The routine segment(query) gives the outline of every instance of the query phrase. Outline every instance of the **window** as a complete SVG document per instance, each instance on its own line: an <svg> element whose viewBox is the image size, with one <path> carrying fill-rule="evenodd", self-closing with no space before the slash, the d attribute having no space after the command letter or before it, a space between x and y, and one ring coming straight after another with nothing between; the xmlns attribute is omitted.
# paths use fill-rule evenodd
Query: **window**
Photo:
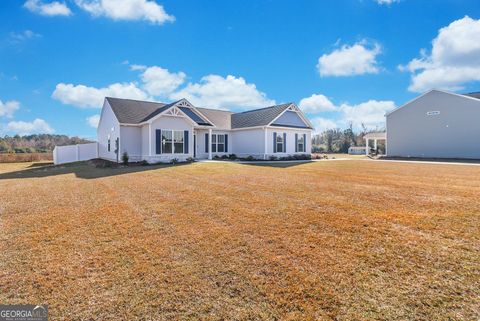
<svg viewBox="0 0 480 321"><path fill-rule="evenodd" d="M276 138L276 152L284 152L283 145L284 147L284 142L283 135L281 133L277 133Z"/></svg>
<svg viewBox="0 0 480 321"><path fill-rule="evenodd" d="M184 154L184 131L168 130L161 130L162 138L161 142L162 146L162 154L167 154L171 153L178 154Z"/></svg>
<svg viewBox="0 0 480 321"><path fill-rule="evenodd" d="M297 140L297 151L300 152L305 152L305 145L304 136L303 134L299 134Z"/></svg>
<svg viewBox="0 0 480 321"><path fill-rule="evenodd" d="M225 152L225 135L218 135L217 140L217 152L221 153Z"/></svg>
<svg viewBox="0 0 480 321"><path fill-rule="evenodd" d="M226 142L227 138L225 137L228 135L224 134L212 134L212 152L215 153L223 153L227 152Z"/></svg>
<svg viewBox="0 0 480 321"><path fill-rule="evenodd" d="M184 153L184 132L182 131L173 131L174 135L174 153L178 154L183 153Z"/></svg>
<svg viewBox="0 0 480 321"><path fill-rule="evenodd" d="M172 131L166 130L162 130L162 153L172 153Z"/></svg>
<svg viewBox="0 0 480 321"><path fill-rule="evenodd" d="M216 134L212 134L212 153L216 153L217 151L217 136Z"/></svg>

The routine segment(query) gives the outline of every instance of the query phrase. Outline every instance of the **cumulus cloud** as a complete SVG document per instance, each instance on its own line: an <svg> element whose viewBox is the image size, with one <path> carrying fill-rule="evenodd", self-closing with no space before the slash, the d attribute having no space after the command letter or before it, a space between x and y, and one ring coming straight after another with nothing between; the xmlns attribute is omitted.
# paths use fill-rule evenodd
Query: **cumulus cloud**
<svg viewBox="0 0 480 321"><path fill-rule="evenodd" d="M89 117L88 116L86 120L87 120L88 125L94 128L97 128L100 119L100 115L98 114L96 115L94 115Z"/></svg>
<svg viewBox="0 0 480 321"><path fill-rule="evenodd" d="M266 94L258 90L255 84L247 83L245 79L241 77L237 77L230 75L224 77L217 75L209 75L202 77L199 83L190 83L185 87L180 90L173 93L170 97L174 99L178 99L185 98L197 106L203 106L213 108L225 109L236 108L249 108L270 106L275 104L275 101L267 98Z"/></svg>
<svg viewBox="0 0 480 321"><path fill-rule="evenodd" d="M315 132L320 133L326 130L331 129L339 128L338 124L334 121L331 119L324 118L320 117L315 118L311 119L311 121L315 129Z"/></svg>
<svg viewBox="0 0 480 321"><path fill-rule="evenodd" d="M300 101L299 106L302 110L304 112L314 113L323 112L334 111L336 108L334 104L325 96L321 94L313 94L312 96L305 98L304 98Z"/></svg>
<svg viewBox="0 0 480 321"><path fill-rule="evenodd" d="M6 126L6 130L15 134L23 135L36 134L44 133L49 134L54 133L54 129L43 119L37 118L31 122L19 121L13 121L9 122Z"/></svg>
<svg viewBox="0 0 480 321"><path fill-rule="evenodd" d="M141 78L144 84L143 86L146 91L150 94L156 96L167 96L176 90L180 85L184 83L186 76L186 74L182 72L174 73L169 72L168 70L157 66L147 67L136 65L131 65L132 70L143 70L145 71L141 74Z"/></svg>
<svg viewBox="0 0 480 321"><path fill-rule="evenodd" d="M338 108L342 114L342 121L344 124L348 124L352 123L354 127L359 128L362 124L368 128L385 127L385 114L395 109L395 103L392 101L385 101L369 100L369 101L358 104L357 105L343 104Z"/></svg>
<svg viewBox="0 0 480 321"><path fill-rule="evenodd" d="M375 0L378 4L383 5L390 5L394 3L398 3L401 1L399 0Z"/></svg>
<svg viewBox="0 0 480 321"><path fill-rule="evenodd" d="M144 20L154 24L160 25L168 22L172 22L176 19L174 16L167 14L163 6L158 4L154 1L148 0L75 0L75 3L82 9L94 16L104 16L116 20Z"/></svg>
<svg viewBox="0 0 480 321"><path fill-rule="evenodd" d="M364 40L363 41L350 45L344 45L330 53L322 55L318 60L317 69L321 76L347 76L367 74L374 74L379 72L377 57L381 52L381 46L377 43L370 44Z"/></svg>
<svg viewBox="0 0 480 321"><path fill-rule="evenodd" d="M439 30L437 37L433 39L431 52L429 53L424 49L421 50L419 58L412 59L406 66L399 66L399 70L412 72L411 81L408 89L413 92L423 92L433 88L451 90L453 91L463 89L465 84L474 81L480 81L480 41L476 41L480 36L480 20L476 20L466 16L463 18L455 21Z"/></svg>
<svg viewBox="0 0 480 321"><path fill-rule="evenodd" d="M78 85L58 83L51 97L65 104L68 104L83 108L101 108L105 97L112 97L145 100L149 98L147 93L141 89L134 83L115 83L103 88L98 88L82 85Z"/></svg>
<svg viewBox="0 0 480 321"><path fill-rule="evenodd" d="M68 6L63 2L54 1L45 3L40 0L28 0L24 3L24 7L30 11L41 15L48 16L70 16L72 13Z"/></svg>
<svg viewBox="0 0 480 321"><path fill-rule="evenodd" d="M332 101L321 94L315 94L310 97L302 99L299 106L303 111L308 111L312 113L320 114L323 112L329 112L334 114L329 115L335 119L318 116L311 120L317 131L322 131L326 129L339 128L346 128L351 123L355 129L360 129L363 125L369 128L381 128L385 126L385 114L395 108L395 103L392 101L383 101L371 100L357 104L344 103L340 105L335 105Z"/></svg>
<svg viewBox="0 0 480 321"><path fill-rule="evenodd" d="M19 102L14 100L8 101L4 103L0 100L0 117L4 117L11 118L13 117L14 112L18 110L20 106L20 104Z"/></svg>

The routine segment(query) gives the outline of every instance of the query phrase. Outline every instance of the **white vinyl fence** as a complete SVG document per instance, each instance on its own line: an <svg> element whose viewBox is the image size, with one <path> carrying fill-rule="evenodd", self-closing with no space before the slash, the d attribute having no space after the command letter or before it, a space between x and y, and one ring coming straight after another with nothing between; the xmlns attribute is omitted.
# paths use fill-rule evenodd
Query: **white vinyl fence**
<svg viewBox="0 0 480 321"><path fill-rule="evenodd" d="M85 144L81 144L64 146L56 146L53 151L53 159L55 165L79 161L89 160L91 159L98 158L98 143L89 143Z"/></svg>

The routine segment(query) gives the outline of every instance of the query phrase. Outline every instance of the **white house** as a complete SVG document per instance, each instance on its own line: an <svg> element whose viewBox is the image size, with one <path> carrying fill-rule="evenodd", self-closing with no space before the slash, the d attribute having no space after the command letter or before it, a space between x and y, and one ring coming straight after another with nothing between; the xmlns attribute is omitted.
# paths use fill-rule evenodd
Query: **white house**
<svg viewBox="0 0 480 321"><path fill-rule="evenodd" d="M201 159L210 159L216 155L236 154L239 158L251 156L257 159L268 159L271 155L279 157L298 154L311 154L311 137L313 126L297 106L293 102L239 113L213 109L195 107L185 99L168 104L107 97L104 102L97 131L98 147L98 157L114 161L119 161L123 153L127 152L131 161L166 162L176 159L183 161L190 157Z"/></svg>
<svg viewBox="0 0 480 321"><path fill-rule="evenodd" d="M431 90L391 112L386 115L387 143L387 156L413 157L442 158L461 158L480 159L480 93L474 93L462 95L438 90Z"/></svg>

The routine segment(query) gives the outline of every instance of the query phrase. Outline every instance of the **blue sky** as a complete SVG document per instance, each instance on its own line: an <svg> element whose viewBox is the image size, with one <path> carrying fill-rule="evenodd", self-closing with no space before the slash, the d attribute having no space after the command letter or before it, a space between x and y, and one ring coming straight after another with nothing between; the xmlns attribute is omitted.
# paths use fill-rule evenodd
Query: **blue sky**
<svg viewBox="0 0 480 321"><path fill-rule="evenodd" d="M0 1L0 135L46 132L96 138L95 124L105 95L129 98L171 101L184 97L199 106L239 111L284 102L295 102L306 112L319 131L331 127L345 128L351 121L356 129L363 124L370 128L383 128L383 114L431 88L468 92L480 90L480 4L477 0L414 0L276 1L64 0L14 0Z"/></svg>

